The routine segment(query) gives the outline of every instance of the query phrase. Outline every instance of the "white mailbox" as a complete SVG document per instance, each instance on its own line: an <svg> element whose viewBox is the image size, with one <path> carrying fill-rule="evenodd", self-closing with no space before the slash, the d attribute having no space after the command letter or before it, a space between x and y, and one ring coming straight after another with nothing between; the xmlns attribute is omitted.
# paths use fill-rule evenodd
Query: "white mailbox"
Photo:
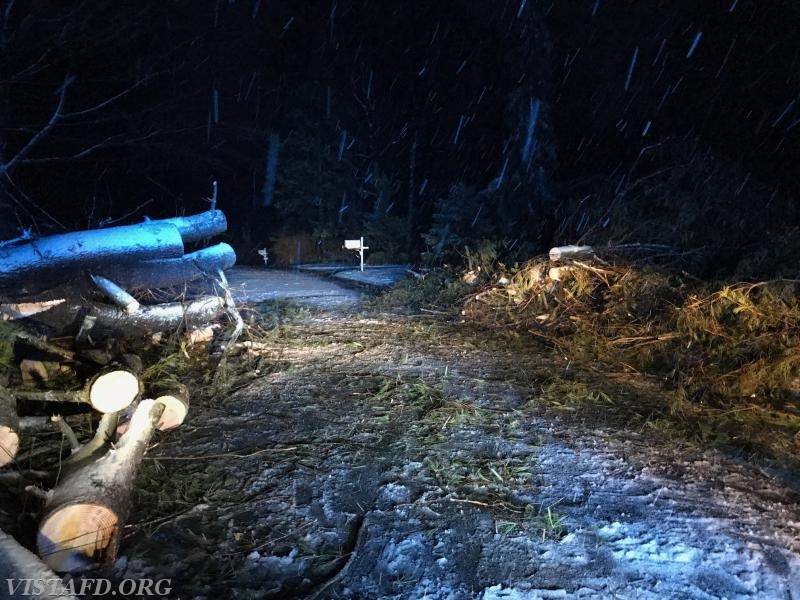
<svg viewBox="0 0 800 600"><path fill-rule="evenodd" d="M364 238L362 237L359 239L352 239L344 241L344 248L349 250L353 250L358 252L360 257L360 269L363 273L364 267L364 250L370 249L364 245Z"/></svg>

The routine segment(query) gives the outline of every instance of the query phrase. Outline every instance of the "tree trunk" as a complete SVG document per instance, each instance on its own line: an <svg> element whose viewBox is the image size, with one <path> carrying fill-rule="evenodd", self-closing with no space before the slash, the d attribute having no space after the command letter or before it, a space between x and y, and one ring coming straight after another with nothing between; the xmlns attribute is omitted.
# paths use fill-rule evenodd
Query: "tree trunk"
<svg viewBox="0 0 800 600"><path fill-rule="evenodd" d="M410 255L415 239L414 231L415 217L415 197L416 193L415 186L415 175L417 142L417 135L415 131L409 153L409 171L408 194L407 220L406 225L406 253Z"/></svg>
<svg viewBox="0 0 800 600"><path fill-rule="evenodd" d="M235 251L227 244L221 243L210 247L187 254L180 258L144 261L130 265L121 266L112 264L103 265L96 272L110 279L127 290L162 288L175 286L210 275L215 275L218 270L229 268L235 264L236 258Z"/></svg>
<svg viewBox="0 0 800 600"><path fill-rule="evenodd" d="M141 307L137 314L127 315L114 306L91 303L89 312L86 316L94 325L86 332L95 340L110 335L120 335L124 337L131 337L165 331L174 331L184 327L189 328L214 321L225 312L225 301L217 296L207 296L185 303L166 303Z"/></svg>
<svg viewBox="0 0 800 600"><path fill-rule="evenodd" d="M137 261L153 259L176 258L183 255L183 241L176 225L169 223L146 223L136 225L67 233L44 237L18 245L0 248L0 290L11 294L22 295L51 288L74 277L83 270L92 270L105 264L114 263L128 264Z"/></svg>
<svg viewBox="0 0 800 600"><path fill-rule="evenodd" d="M16 408L16 401L9 391L0 386L0 468L13 461L19 449L19 421Z"/></svg>
<svg viewBox="0 0 800 600"><path fill-rule="evenodd" d="M184 243L199 241L223 233L227 230L227 223L226 218L223 212L219 210L210 210L208 211L186 217L178 217L153 221L149 221L150 224L170 224L176 226Z"/></svg>
<svg viewBox="0 0 800 600"><path fill-rule="evenodd" d="M44 562L56 572L81 572L99 563L114 561L120 540L120 533L130 507L130 496L137 471L149 442L163 411L163 405L152 400L142 400L136 410L127 431L120 439L115 448L110 450L100 459L72 472L50 493L37 536L37 549Z"/></svg>
<svg viewBox="0 0 800 600"><path fill-rule="evenodd" d="M62 580L52 571L34 554L22 546L13 538L0 530L0 585L0 599L25 597L33 599L78 600L66 591ZM43 589L34 588L34 581L39 581Z"/></svg>

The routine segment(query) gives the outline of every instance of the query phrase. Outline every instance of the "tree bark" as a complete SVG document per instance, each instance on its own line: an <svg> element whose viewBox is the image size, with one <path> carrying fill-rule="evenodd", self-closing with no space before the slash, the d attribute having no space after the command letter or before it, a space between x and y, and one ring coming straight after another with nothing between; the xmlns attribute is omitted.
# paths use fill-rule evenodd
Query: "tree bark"
<svg viewBox="0 0 800 600"><path fill-rule="evenodd" d="M79 449L64 460L63 465L64 473L66 474L84 467L87 464L97 459L107 451L109 445L116 437L117 429L120 413L116 412L114 413L107 413L103 415L99 422L93 438L84 444Z"/></svg>
<svg viewBox="0 0 800 600"><path fill-rule="evenodd" d="M9 391L0 385L0 468L13 461L19 449L19 421L16 408L16 401Z"/></svg>
<svg viewBox="0 0 800 600"><path fill-rule="evenodd" d="M116 307L94 303L90 304L89 317L94 319L94 325L87 333L95 340L107 335L119 335L130 337L164 331L175 331L183 326L188 327L195 325L206 324L215 320L225 312L225 301L217 296L207 296L185 303L168 303L141 307L138 313L131 315L126 315Z"/></svg>
<svg viewBox="0 0 800 600"><path fill-rule="evenodd" d="M50 288L70 279L83 270L91 270L104 264L115 263L127 264L143 260L182 257L184 248L180 231L176 225L169 223L150 223L60 234L41 238L18 245L0 248L0 290L14 294L23 295Z"/></svg>
<svg viewBox="0 0 800 600"><path fill-rule="evenodd" d="M236 259L235 251L227 244L221 243L210 247L187 254L180 258L144 261L124 266L109 264L99 267L97 272L129 290L163 288L177 286L210 275L215 275L218 270L231 268L235 263Z"/></svg>
<svg viewBox="0 0 800 600"><path fill-rule="evenodd" d="M196 242L223 233L227 230L227 222L224 213L220 210L211 210L186 217L178 217L153 221L149 221L150 224L167 224L174 225L178 230L183 242Z"/></svg>
<svg viewBox="0 0 800 600"><path fill-rule="evenodd" d="M77 598L66 591L62 580L52 571L34 554L22 546L13 538L0 529L0 585L0 599L25 597L34 599L77 600ZM31 581L30 588L26 589L26 579L42 581L44 589L40 591L34 587ZM9 589L9 581L12 587Z"/></svg>
<svg viewBox="0 0 800 600"><path fill-rule="evenodd" d="M142 400L136 410L127 431L120 439L115 448L110 450L100 459L70 473L49 495L37 536L37 550L44 563L57 572L80 572L99 564L114 561L120 540L120 533L130 507L130 495L137 471L149 442L163 411L163 405L152 400Z"/></svg>

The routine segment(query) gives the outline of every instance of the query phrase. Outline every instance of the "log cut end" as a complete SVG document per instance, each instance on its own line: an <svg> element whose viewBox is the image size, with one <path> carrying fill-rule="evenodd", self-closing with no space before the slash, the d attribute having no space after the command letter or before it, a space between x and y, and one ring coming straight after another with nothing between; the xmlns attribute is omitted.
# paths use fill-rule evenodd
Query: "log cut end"
<svg viewBox="0 0 800 600"><path fill-rule="evenodd" d="M158 431L166 431L175 428L183 423L188 413L188 403L178 395L164 395L156 398L156 402L164 405L164 411L157 425Z"/></svg>
<svg viewBox="0 0 800 600"><path fill-rule="evenodd" d="M19 435L14 429L6 425L0 425L0 467L4 466L13 461L19 448Z"/></svg>
<svg viewBox="0 0 800 600"><path fill-rule="evenodd" d="M138 378L131 372L124 370L114 370L100 376L92 383L90 391L90 402L95 409L103 413L117 412L129 406L137 396L140 390Z"/></svg>
<svg viewBox="0 0 800 600"><path fill-rule="evenodd" d="M177 382L165 382L154 386L153 392L156 396L155 402L160 403L164 405L164 410L157 425L157 430L164 431L177 427L183 423L188 413L190 401L188 388L184 385Z"/></svg>
<svg viewBox="0 0 800 600"><path fill-rule="evenodd" d="M84 503L63 506L46 516L40 526L37 536L37 550L44 563L54 571L62 573L83 571L95 564L101 563L109 556L114 555L119 521L114 511L101 505Z"/></svg>

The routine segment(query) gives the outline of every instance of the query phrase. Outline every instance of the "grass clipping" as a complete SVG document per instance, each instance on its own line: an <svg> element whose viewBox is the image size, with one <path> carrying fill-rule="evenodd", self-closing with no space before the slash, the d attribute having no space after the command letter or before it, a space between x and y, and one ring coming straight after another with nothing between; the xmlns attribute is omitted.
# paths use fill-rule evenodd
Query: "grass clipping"
<svg viewBox="0 0 800 600"><path fill-rule="evenodd" d="M800 281L777 280L754 283L716 284L702 282L684 274L607 264L599 260L567 261L555 265L544 258L527 262L513 271L491 277L500 282L470 295L463 308L464 319L484 325L526 331L555 348L569 360L633 383L644 374L662 383L670 399L668 426L691 430L704 441L717 440L772 457L797 462L800 447Z"/></svg>

